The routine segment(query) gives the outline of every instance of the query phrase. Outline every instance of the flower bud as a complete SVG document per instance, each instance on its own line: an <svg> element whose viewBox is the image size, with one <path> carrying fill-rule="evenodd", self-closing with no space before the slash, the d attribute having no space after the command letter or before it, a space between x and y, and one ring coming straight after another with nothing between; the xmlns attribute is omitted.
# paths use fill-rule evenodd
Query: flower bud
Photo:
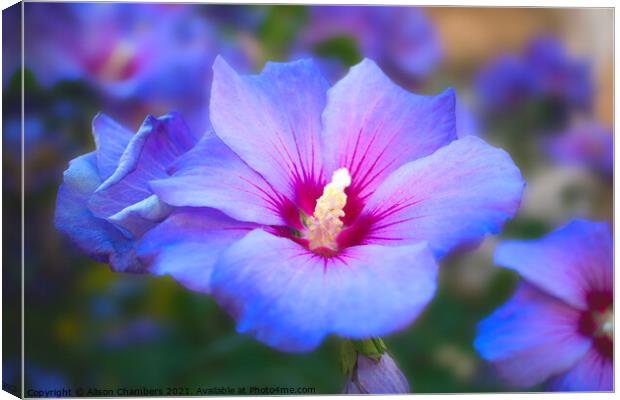
<svg viewBox="0 0 620 400"><path fill-rule="evenodd" d="M405 377L391 357L385 352L377 361L358 353L355 367L347 382L345 389L345 394L387 394L410 393L409 385Z"/></svg>

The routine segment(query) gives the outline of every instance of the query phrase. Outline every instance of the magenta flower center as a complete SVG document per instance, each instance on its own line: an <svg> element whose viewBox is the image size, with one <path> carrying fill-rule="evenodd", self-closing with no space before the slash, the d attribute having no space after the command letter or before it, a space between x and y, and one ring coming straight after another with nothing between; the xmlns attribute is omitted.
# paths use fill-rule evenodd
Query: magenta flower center
<svg viewBox="0 0 620 400"><path fill-rule="evenodd" d="M588 295L588 310L582 312L579 323L579 332L584 335L592 338L593 344L599 353L605 357L612 358L613 354L613 313L612 294L609 292L593 292Z"/></svg>
<svg viewBox="0 0 620 400"><path fill-rule="evenodd" d="M286 222L286 226L272 226L272 232L277 235L286 237L298 243L310 251L322 257L329 257L336 256L344 249L353 246L364 244L371 238L370 234L377 219L369 215L360 215L365 203L359 196L360 188L356 185L348 169L343 167L333 173L331 181L325 184L319 180L309 179L300 181L296 189L296 202L282 201L279 206L281 215Z"/></svg>

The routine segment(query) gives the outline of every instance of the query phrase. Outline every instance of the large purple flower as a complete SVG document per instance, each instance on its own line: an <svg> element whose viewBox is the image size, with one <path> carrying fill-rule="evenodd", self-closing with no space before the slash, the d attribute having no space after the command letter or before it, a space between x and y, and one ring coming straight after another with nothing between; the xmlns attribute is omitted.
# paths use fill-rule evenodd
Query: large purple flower
<svg viewBox="0 0 620 400"><path fill-rule="evenodd" d="M161 202L149 189L147 181L168 176L167 169L176 158L190 149L197 141L181 118L174 113L158 118L148 117L135 135L105 115L99 114L93 119L93 134L97 150L78 157L71 161L57 195L55 225L69 237L83 251L95 260L109 263L114 271L143 272L146 267L135 256L135 243L143 234L165 218L172 211L169 206Z"/></svg>
<svg viewBox="0 0 620 400"><path fill-rule="evenodd" d="M429 75L441 60L442 50L437 33L433 25L421 8L409 7L329 6L314 6L309 8L309 20L306 28L301 35L301 44L306 47L316 45L333 37L348 36L355 39L362 55L377 60L383 68L389 68L410 78L421 79Z"/></svg>
<svg viewBox="0 0 620 400"><path fill-rule="evenodd" d="M474 344L482 356L493 363L504 378L517 387L530 387L551 378L550 388L556 390L579 390L583 391L612 390L613 380L612 360L613 352L613 243L607 224L576 220L538 240L526 241L507 241L499 244L494 257L497 263L520 273L523 279L512 298L479 325L479 333Z"/></svg>
<svg viewBox="0 0 620 400"><path fill-rule="evenodd" d="M237 319L239 332L253 332L258 339L285 351L307 351L318 345L325 335L332 333L351 338L365 338L389 333L407 326L420 312L435 292L437 268L434 256L440 256L461 244L476 242L486 234L496 232L518 207L523 186L520 173L508 155L473 136L456 140L453 90L432 97L413 95L392 83L372 61L366 59L351 69L348 75L331 88L309 59L290 63L268 63L260 75L240 76L220 58L215 61L210 113L215 134L206 136L171 167L172 177L149 182L152 189L164 202L180 208L143 238L138 252L156 274L170 274L190 288L213 294L217 301Z"/></svg>

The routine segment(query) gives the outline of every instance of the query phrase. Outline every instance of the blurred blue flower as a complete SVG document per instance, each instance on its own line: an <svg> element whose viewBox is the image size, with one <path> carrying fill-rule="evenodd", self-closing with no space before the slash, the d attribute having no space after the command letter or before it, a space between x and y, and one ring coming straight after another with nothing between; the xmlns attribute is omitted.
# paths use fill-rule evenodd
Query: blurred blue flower
<svg viewBox="0 0 620 400"><path fill-rule="evenodd" d="M518 208L523 188L521 174L507 154L470 135L457 141L454 91L450 89L436 96L421 96L407 92L393 83L372 60L366 59L352 68L342 80L330 87L311 60L283 63L268 63L260 75L240 76L220 58L215 61L210 112L215 134L206 136L171 168L172 177L150 181L150 187L164 202L179 208L142 238L138 253L154 274L170 274L188 288L211 294L238 321L237 331L254 333L259 340L284 351L309 351L331 333L352 338L379 336L399 330L414 320L435 293L437 268L434 259L461 245L478 241L487 234L495 233Z"/></svg>
<svg viewBox="0 0 620 400"><path fill-rule="evenodd" d="M30 363L26 363L25 368L25 379L24 384L26 391L30 390L39 391L60 391L64 388L68 387L64 378L59 373L33 365ZM61 395L53 395L47 394L51 397L61 397Z"/></svg>
<svg viewBox="0 0 620 400"><path fill-rule="evenodd" d="M351 6L311 6L309 10L309 19L306 29L300 34L301 47L310 48L328 39L339 36L348 36L355 39L362 56L374 59L384 68L417 80L426 78L437 66L443 56L439 39L433 25L422 9L414 7L373 7Z"/></svg>
<svg viewBox="0 0 620 400"><path fill-rule="evenodd" d="M112 107L118 99L138 99L151 112L164 109L181 111L194 129L201 132L208 127L207 109L212 62L217 54L223 54L234 60L237 68L244 68L249 61L241 48L223 39L209 20L196 14L190 6L181 4L167 4L91 3L60 4L28 3L26 7L26 20L25 63L43 85L49 86L61 80L86 80L112 99Z"/></svg>
<svg viewBox="0 0 620 400"><path fill-rule="evenodd" d="M229 29L232 27L237 30L249 32L254 32L260 27L267 15L267 8L260 5L253 5L245 4L241 5L225 4L204 4L201 10L207 14L209 18L224 27Z"/></svg>
<svg viewBox="0 0 620 400"><path fill-rule="evenodd" d="M593 85L591 73L589 66L585 61L572 58L566 51L559 39L546 35L533 37L528 44L522 54L503 54L493 59L483 66L477 76L475 85L478 96L482 106L492 111L504 110L512 107L516 107L534 99L540 99L553 101L568 109L587 109L591 106L593 91Z"/></svg>
<svg viewBox="0 0 620 400"><path fill-rule="evenodd" d="M556 99L573 109L588 109L591 105L594 88L589 64L583 60L574 59L569 55L559 39L548 35L542 35L531 40L525 51L525 59L535 75L543 95Z"/></svg>
<svg viewBox="0 0 620 400"><path fill-rule="evenodd" d="M577 165L589 168L610 178L613 174L614 161L613 152L613 130L594 121L582 121L568 128L566 131L546 139L544 143L545 149L548 155L554 160L559 163L570 165Z"/></svg>
<svg viewBox="0 0 620 400"><path fill-rule="evenodd" d="M99 114L93 119L93 134L97 150L73 159L64 174L64 180L58 191L56 203L55 225L77 244L80 249L97 261L108 262L115 271L143 272L144 266L135 258L134 242L148 230L166 217L170 211L170 207L160 201L148 188L148 180L169 176L166 171L176 158L191 148L197 140L177 114L171 114L158 118L148 116L135 135L105 115Z"/></svg>
<svg viewBox="0 0 620 400"><path fill-rule="evenodd" d="M481 323L474 344L482 357L496 366L501 376L516 387L527 388L550 379L549 388L553 390L610 391L613 387L613 303L613 241L607 224L580 220L575 220L540 239L528 241L511 240L499 243L495 255L495 263L519 272L523 279L512 298Z"/></svg>
<svg viewBox="0 0 620 400"><path fill-rule="evenodd" d="M475 87L479 101L483 108L494 111L508 109L517 106L530 99L538 95L540 91L536 77L533 71L523 59L515 55L504 54L494 59L482 67L475 80Z"/></svg>

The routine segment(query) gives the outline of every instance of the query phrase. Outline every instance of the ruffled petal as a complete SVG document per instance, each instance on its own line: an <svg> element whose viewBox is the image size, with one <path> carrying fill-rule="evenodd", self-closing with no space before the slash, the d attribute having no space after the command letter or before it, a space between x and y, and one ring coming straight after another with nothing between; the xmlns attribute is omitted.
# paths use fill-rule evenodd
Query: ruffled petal
<svg viewBox="0 0 620 400"><path fill-rule="evenodd" d="M351 68L348 74L332 88L328 92L327 106L323 114L324 131L323 136L326 176L331 176L332 172L341 167L347 167L352 177L352 183L347 192L362 197L372 192L390 173L406 163L428 155L456 138L455 97L451 88L438 96L421 96L410 93L394 84L373 61L366 59L359 64Z"/></svg>
<svg viewBox="0 0 620 400"><path fill-rule="evenodd" d="M598 352L595 348L591 348L577 364L567 372L551 380L548 387L552 390L559 391L613 391L613 363L612 359L605 357Z"/></svg>
<svg viewBox="0 0 620 400"><path fill-rule="evenodd" d="M425 243L397 247L361 246L349 248L336 257L324 258L308 251L293 241L256 229L227 249L217 262L212 277L213 294L217 301L237 319L239 332L253 332L258 339L283 351L309 351L316 347L327 334L332 333L351 338L365 338L384 335L405 327L417 316L433 296L436 286L437 266Z"/></svg>
<svg viewBox="0 0 620 400"><path fill-rule="evenodd" d="M286 63L267 63L260 75L240 76L219 56L213 66L214 75L211 94L210 115L215 132L243 161L260 174L282 195L295 200L297 187L303 182L316 180L321 175L320 154L321 113L324 108L328 84L310 59Z"/></svg>
<svg viewBox="0 0 620 400"><path fill-rule="evenodd" d="M270 225L284 225L279 209L286 200L279 196L260 174L251 169L214 134L209 134L204 136L196 146L172 165L169 171L174 175L166 179L150 181L151 189L163 200L169 204L176 206L213 207L238 220L255 222Z"/></svg>
<svg viewBox="0 0 620 400"><path fill-rule="evenodd" d="M543 293L529 284L522 282L511 299L479 324L474 346L482 357L496 366L500 375L507 381L516 387L527 388L542 382L554 375L565 371L573 366L587 352L591 345L591 340L577 332L580 315L579 311L554 298Z"/></svg>
<svg viewBox="0 0 620 400"><path fill-rule="evenodd" d="M524 185L520 172L506 152L490 146L480 139L470 136L455 141L428 157L406 164L390 175L369 199L361 221L371 221L366 238L368 243L407 243L423 240L428 241L436 256L441 256L458 245L474 244L489 233L497 233L505 221L513 215L519 206Z"/></svg>
<svg viewBox="0 0 620 400"><path fill-rule="evenodd" d="M214 263L222 251L256 227L252 224L236 221L213 209L203 208L178 208L167 219L145 234L138 245L138 255L143 262L149 265L149 272L156 275L170 275L188 289L210 294L210 278Z"/></svg>
<svg viewBox="0 0 620 400"><path fill-rule="evenodd" d="M54 222L55 226L69 237L78 247L82 251L90 257L99 262L109 262L113 270L137 272L141 271L143 267L136 259L132 241L123 236L121 232L107 221L94 217L87 207L88 199L101 182L97 168L97 159L95 151L72 160L64 174L64 178L57 195Z"/></svg>
<svg viewBox="0 0 620 400"><path fill-rule="evenodd" d="M139 232L144 232L151 228L156 223L162 221L171 213L172 207L167 204L162 202L156 195L152 195L144 199L125 208L108 218L109 221L135 234Z"/></svg>
<svg viewBox="0 0 620 400"><path fill-rule="evenodd" d="M120 158L132 137L132 133L105 114L99 113L94 118L92 124L92 131L96 146L97 164L101 181L105 180L113 174L117 167Z"/></svg>
<svg viewBox="0 0 620 400"><path fill-rule="evenodd" d="M607 223L600 223L583 220L573 220L566 225L540 239L528 241L520 241L514 240L501 242L496 249L495 260L497 264L517 271L525 279L546 292L555 296L580 309L588 309L588 294L596 292L611 293L613 289L613 243Z"/></svg>
<svg viewBox="0 0 620 400"><path fill-rule="evenodd" d="M188 151L195 143L196 139L192 136L182 118L173 113L159 118L148 116L139 130L132 138L121 157L117 168L111 176L99 186L89 202L89 207L95 216L113 221L126 229L133 237L138 237L155 224L165 218L166 214L157 201L151 201L138 205L141 209L150 208L141 212L128 212L134 210L122 211L129 207L133 207L152 195L147 183L151 180L168 176L167 169L178 157Z"/></svg>

